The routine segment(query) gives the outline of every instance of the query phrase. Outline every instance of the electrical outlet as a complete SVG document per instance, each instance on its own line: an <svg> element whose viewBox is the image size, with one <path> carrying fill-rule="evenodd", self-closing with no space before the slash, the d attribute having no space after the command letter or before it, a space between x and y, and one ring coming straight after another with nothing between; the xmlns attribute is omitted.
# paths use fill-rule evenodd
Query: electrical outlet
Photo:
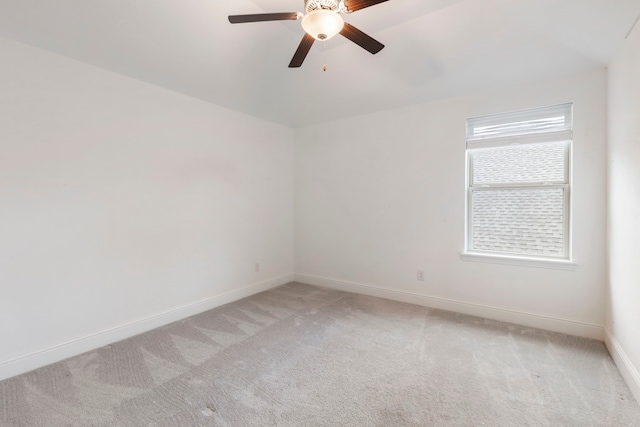
<svg viewBox="0 0 640 427"><path fill-rule="evenodd" d="M257 272L261 271L260 270L260 263L255 263L254 267L254 271Z"/></svg>
<svg viewBox="0 0 640 427"><path fill-rule="evenodd" d="M417 270L417 279L420 281L424 281L424 270Z"/></svg>

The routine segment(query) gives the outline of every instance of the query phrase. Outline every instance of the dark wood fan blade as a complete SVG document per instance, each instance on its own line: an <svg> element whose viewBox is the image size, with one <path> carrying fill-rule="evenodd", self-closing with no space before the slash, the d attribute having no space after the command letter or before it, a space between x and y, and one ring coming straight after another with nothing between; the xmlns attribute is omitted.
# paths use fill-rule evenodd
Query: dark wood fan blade
<svg viewBox="0 0 640 427"><path fill-rule="evenodd" d="M315 40L314 38L308 34L306 32L294 55L289 65L289 68L296 68L301 66L308 53L312 46Z"/></svg>
<svg viewBox="0 0 640 427"><path fill-rule="evenodd" d="M377 53L384 48L384 45L371 37L350 24L346 23L340 33L342 35L363 48L373 54Z"/></svg>
<svg viewBox="0 0 640 427"><path fill-rule="evenodd" d="M369 7L389 0L348 0L344 3L346 7L349 12L352 12Z"/></svg>
<svg viewBox="0 0 640 427"><path fill-rule="evenodd" d="M260 22L267 21L290 20L294 20L298 19L298 15L295 11L290 13L270 13L258 14L236 15L230 15L228 18L230 23L234 24L241 23Z"/></svg>

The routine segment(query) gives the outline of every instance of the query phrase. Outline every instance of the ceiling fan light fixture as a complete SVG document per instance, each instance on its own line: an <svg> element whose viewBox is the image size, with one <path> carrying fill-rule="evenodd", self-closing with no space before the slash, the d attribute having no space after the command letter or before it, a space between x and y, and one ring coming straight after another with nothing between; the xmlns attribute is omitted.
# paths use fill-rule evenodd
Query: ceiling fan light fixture
<svg viewBox="0 0 640 427"><path fill-rule="evenodd" d="M344 26L344 20L340 14L331 10L313 10L315 11L308 12L302 19L301 25L306 33L318 40L327 40L340 33Z"/></svg>

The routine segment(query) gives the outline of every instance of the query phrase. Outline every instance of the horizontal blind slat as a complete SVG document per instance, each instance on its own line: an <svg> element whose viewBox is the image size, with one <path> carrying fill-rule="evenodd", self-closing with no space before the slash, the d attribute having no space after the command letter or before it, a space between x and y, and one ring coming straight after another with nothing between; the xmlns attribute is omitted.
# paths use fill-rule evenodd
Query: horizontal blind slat
<svg viewBox="0 0 640 427"><path fill-rule="evenodd" d="M504 146L519 144L551 143L556 142L569 141L573 139L572 130L563 130L561 131L557 131L541 133L518 135L497 136L490 138L473 138L467 139L467 148L471 149L480 148L484 148Z"/></svg>

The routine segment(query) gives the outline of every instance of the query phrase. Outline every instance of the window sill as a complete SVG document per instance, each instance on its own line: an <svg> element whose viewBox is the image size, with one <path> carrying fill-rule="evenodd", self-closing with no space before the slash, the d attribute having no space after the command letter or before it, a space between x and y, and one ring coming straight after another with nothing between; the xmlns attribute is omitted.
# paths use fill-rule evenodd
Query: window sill
<svg viewBox="0 0 640 427"><path fill-rule="evenodd" d="M461 259L465 261L482 262L531 267L566 270L575 270L578 265L574 262L569 260L563 259L558 260L543 258L525 257L502 255L466 252L460 254Z"/></svg>

